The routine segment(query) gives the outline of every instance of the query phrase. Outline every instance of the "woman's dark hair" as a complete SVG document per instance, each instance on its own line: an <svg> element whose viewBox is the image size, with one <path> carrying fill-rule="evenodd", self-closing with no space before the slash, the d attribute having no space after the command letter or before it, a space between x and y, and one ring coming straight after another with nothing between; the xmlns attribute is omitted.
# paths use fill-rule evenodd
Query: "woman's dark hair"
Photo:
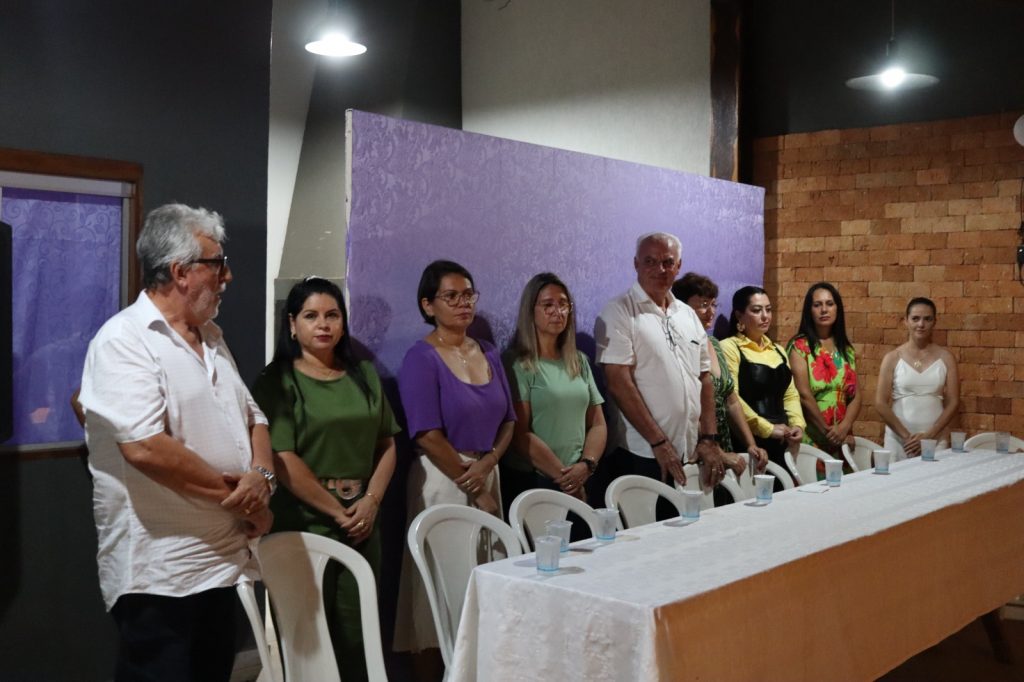
<svg viewBox="0 0 1024 682"><path fill-rule="evenodd" d="M730 336L735 335L739 332L737 327L738 321L738 316L743 313L754 295L762 294L767 295L766 290L758 286L748 285L737 290L734 294L732 300L732 310L729 321L729 332Z"/></svg>
<svg viewBox="0 0 1024 682"><path fill-rule="evenodd" d="M436 260L428 265L423 271L417 290L417 308L426 323L436 327L435 318L427 314L421 304L422 299L433 300L437 294L443 277L449 274L463 275L475 287L471 274L461 265L452 261L444 260Z"/></svg>
<svg viewBox="0 0 1024 682"><path fill-rule="evenodd" d="M282 313L278 341L273 361L292 370L294 360L302 356L302 349L297 339L291 336L290 320L297 319L309 297L315 294L325 294L334 298L341 312L342 324L342 336L334 348L334 356L340 365L353 380L369 403L371 390L357 360L353 357L348 326L348 314L341 290L333 283L321 277L311 276L293 286L288 295Z"/></svg>
<svg viewBox="0 0 1024 682"><path fill-rule="evenodd" d="M915 297L909 301L906 308L905 317L909 316L911 308L916 305L925 305L931 308L933 316L937 316L937 309L935 304L931 299L924 297Z"/></svg>
<svg viewBox="0 0 1024 682"><path fill-rule="evenodd" d="M696 295L705 298L716 299L719 292L717 285L709 278L703 275L693 272L687 272L678 280L672 286L672 292L674 296L682 302L686 302L692 297Z"/></svg>
<svg viewBox="0 0 1024 682"><path fill-rule="evenodd" d="M845 317L844 306L840 292L829 282L819 282L814 284L807 290L804 300L799 328L797 336L805 336L813 355L820 344L820 340L817 334L812 312L814 293L818 290L825 290L830 293L836 305L836 317L832 329L832 336L835 348L845 358L848 350L854 347L848 338L845 327Z"/></svg>

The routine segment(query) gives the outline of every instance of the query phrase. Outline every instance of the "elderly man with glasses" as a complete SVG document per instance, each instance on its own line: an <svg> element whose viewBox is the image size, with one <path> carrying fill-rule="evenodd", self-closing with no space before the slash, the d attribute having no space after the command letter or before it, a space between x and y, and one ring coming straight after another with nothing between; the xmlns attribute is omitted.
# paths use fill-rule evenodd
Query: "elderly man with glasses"
<svg viewBox="0 0 1024 682"><path fill-rule="evenodd" d="M232 275L223 252L224 228L219 214L174 203L151 211L136 244L145 286L135 303L106 321L88 347L80 396L94 486L94 514L98 537L98 566L102 594L120 632L116 680L229 680L235 652L235 583L257 576L248 541L269 531L272 518L267 505L276 484L266 421L241 379L218 326L212 322Z"/></svg>
<svg viewBox="0 0 1024 682"><path fill-rule="evenodd" d="M670 477L679 485L685 484L684 461L700 462L705 484L713 487L723 478L727 462L718 444L714 399L706 332L692 308L672 295L671 287L681 268L681 244L674 235L653 232L638 238L634 262L638 280L628 291L607 303L595 322L597 361L603 366L609 390L624 420L625 442L616 454L618 474L638 474L665 481ZM659 519L669 512L659 509Z"/></svg>

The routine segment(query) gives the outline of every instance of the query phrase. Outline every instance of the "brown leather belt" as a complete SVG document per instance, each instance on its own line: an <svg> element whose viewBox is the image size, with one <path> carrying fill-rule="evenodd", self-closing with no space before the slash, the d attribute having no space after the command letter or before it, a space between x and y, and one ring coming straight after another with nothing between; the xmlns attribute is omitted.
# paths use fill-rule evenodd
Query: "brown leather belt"
<svg viewBox="0 0 1024 682"><path fill-rule="evenodd" d="M356 498L362 493L365 488L365 482L360 479L340 479L327 478L320 479L320 483L328 490L334 491L339 498L346 501Z"/></svg>

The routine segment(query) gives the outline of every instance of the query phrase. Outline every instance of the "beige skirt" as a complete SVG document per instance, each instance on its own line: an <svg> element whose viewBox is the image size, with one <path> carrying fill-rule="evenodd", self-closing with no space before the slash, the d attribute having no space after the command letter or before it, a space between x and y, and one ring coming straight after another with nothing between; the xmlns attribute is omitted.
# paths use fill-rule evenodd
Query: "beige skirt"
<svg viewBox="0 0 1024 682"><path fill-rule="evenodd" d="M418 652L439 646L429 602L421 577L406 543L404 552L393 642L393 650L397 652ZM409 470L407 482L407 528L421 511L433 505L447 503L473 506L471 498L434 465L425 454L414 458ZM497 502L500 516L501 503L498 467L494 467L486 482L488 490ZM472 461L476 458L460 454L464 461Z"/></svg>

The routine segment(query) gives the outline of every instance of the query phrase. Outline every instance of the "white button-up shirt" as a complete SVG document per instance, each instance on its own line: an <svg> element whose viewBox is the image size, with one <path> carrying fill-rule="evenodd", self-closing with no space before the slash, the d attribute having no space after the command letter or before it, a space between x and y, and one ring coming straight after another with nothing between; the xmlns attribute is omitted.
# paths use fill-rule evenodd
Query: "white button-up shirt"
<svg viewBox="0 0 1024 682"><path fill-rule="evenodd" d="M209 321L200 328L203 358L171 327L144 291L135 303L108 320L90 343L85 361L80 399L86 415L86 438L94 484L93 504L98 536L98 565L101 590L108 610L122 594L143 593L178 597L235 584L243 575L252 578L257 575L246 535L234 516L214 502L180 494L152 480L125 460L117 444L140 441L165 432L192 450L218 472L241 474L250 468L252 460L250 426L268 423L241 379L218 326Z"/></svg>
<svg viewBox="0 0 1024 682"><path fill-rule="evenodd" d="M700 396L701 390L700 373L711 370L706 331L692 308L669 294L670 303L666 312L651 299L637 282L629 290L606 305L594 323L597 363L634 366L634 380L649 412L683 459L687 459L696 447L701 409ZM639 456L653 458L653 453L649 443L628 420L623 419L625 430L625 448Z"/></svg>

